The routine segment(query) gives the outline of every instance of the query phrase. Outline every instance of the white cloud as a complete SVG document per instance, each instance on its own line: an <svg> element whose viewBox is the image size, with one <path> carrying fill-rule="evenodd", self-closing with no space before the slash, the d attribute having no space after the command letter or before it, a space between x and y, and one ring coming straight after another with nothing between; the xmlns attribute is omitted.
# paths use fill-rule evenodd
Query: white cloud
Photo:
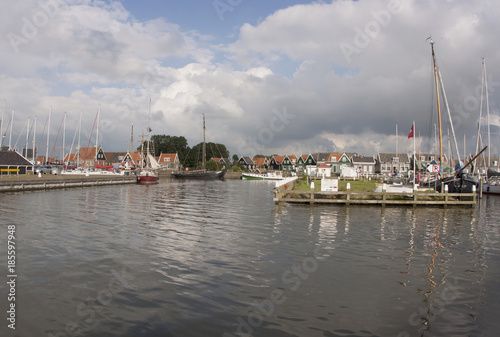
<svg viewBox="0 0 500 337"><path fill-rule="evenodd" d="M318 2L284 8L271 14L256 25L242 24L237 40L228 45L210 45L211 37L200 32L183 30L182 22L168 22L162 18L140 22L118 2L70 1L48 13L36 0L6 3L0 17L3 23L0 35L6 37L0 42L1 100L6 99L9 107L15 107L20 121L37 114L45 117L51 105L57 118L67 111L74 130L81 109L85 114L85 125L92 124L99 103L109 126L102 136L111 150L128 149L129 127L133 122L137 130L144 129L151 96L155 132L187 136L191 146L200 140L201 112L206 114L208 131L213 141L225 143L235 153L251 150L266 153L304 153L339 149L366 154L393 150L394 124L409 125L415 119L424 136L432 129L433 96L430 45L424 40L432 33L450 104L459 114L457 132L472 134L468 138L472 144L479 111L466 104L476 98L481 72L481 56L486 57L490 71L490 102L498 102L499 45L494 44L499 27L500 3L483 0L474 2L459 0L451 2L421 1L402 1L390 0ZM35 14L46 12L47 23L40 21L32 35L26 36ZM277 125L276 112L285 109L292 117L286 125ZM12 46L12 33L22 38L17 45Z"/></svg>

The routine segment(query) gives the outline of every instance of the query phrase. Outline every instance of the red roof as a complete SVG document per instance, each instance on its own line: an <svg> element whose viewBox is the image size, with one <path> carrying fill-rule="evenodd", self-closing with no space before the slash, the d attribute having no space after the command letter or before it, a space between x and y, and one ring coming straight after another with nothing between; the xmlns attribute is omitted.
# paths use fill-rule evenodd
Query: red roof
<svg viewBox="0 0 500 337"><path fill-rule="evenodd" d="M327 164L322 164L317 167L319 168L330 168L331 166Z"/></svg>
<svg viewBox="0 0 500 337"><path fill-rule="evenodd" d="M264 166L266 161L266 158L262 158L263 157L259 158L254 158L252 159L256 166Z"/></svg>

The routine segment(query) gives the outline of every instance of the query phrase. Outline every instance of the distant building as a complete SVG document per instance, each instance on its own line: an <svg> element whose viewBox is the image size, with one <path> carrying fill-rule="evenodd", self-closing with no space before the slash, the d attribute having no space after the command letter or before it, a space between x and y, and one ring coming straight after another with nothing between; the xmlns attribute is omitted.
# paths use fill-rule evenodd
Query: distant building
<svg viewBox="0 0 500 337"><path fill-rule="evenodd" d="M311 154L307 155L302 155L298 158L296 167L297 173L306 173L310 175L311 170L317 166L317 162L316 161Z"/></svg>
<svg viewBox="0 0 500 337"><path fill-rule="evenodd" d="M26 158L16 151L0 151L0 174L3 175L22 174L26 174L30 171L33 171L33 164Z"/></svg>
<svg viewBox="0 0 500 337"><path fill-rule="evenodd" d="M331 177L332 173L331 165L325 163L325 164L318 165L316 169L316 176L324 178Z"/></svg>
<svg viewBox="0 0 500 337"><path fill-rule="evenodd" d="M243 156L239 159L238 164L250 171L254 170L256 166L254 162L251 157L245 156Z"/></svg>
<svg viewBox="0 0 500 337"><path fill-rule="evenodd" d="M179 170L180 168L180 163L179 158L177 153L173 153L165 154L161 153L158 162L161 166L168 168L166 169Z"/></svg>
<svg viewBox="0 0 500 337"><path fill-rule="evenodd" d="M327 164L331 165L331 169L333 174L336 175L340 175L342 171L342 167L347 166L351 166L352 164L351 160L350 159L346 153L330 153L325 162Z"/></svg>
<svg viewBox="0 0 500 337"><path fill-rule="evenodd" d="M272 156L269 162L269 169L271 170L278 171L282 171L283 169L282 163L285 157L286 156L282 156L274 155L276 156Z"/></svg>
<svg viewBox="0 0 500 337"><path fill-rule="evenodd" d="M352 166L357 170L358 174L362 175L365 174L374 174L375 172L376 161L374 157L354 156L356 157L352 157Z"/></svg>
<svg viewBox="0 0 500 337"><path fill-rule="evenodd" d="M268 167L268 159L264 157L261 157L257 158L255 157L252 159L255 164L256 168L258 168L259 169Z"/></svg>
<svg viewBox="0 0 500 337"><path fill-rule="evenodd" d="M285 155L281 163L282 171L285 172L296 172L297 157L294 155Z"/></svg>
<svg viewBox="0 0 500 337"><path fill-rule="evenodd" d="M410 157L407 153L402 154L388 153L378 153L376 160L376 167L375 169L376 173L389 174L400 174L407 173L411 168L411 164Z"/></svg>

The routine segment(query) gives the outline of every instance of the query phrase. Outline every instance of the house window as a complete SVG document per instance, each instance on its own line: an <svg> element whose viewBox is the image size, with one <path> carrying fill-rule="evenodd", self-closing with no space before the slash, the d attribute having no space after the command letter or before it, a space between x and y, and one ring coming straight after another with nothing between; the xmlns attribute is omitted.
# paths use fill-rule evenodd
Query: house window
<svg viewBox="0 0 500 337"><path fill-rule="evenodd" d="M430 157L431 161L434 160L436 159L434 158L436 157L432 156Z"/></svg>
<svg viewBox="0 0 500 337"><path fill-rule="evenodd" d="M421 156L420 159L421 161L425 161L425 156Z"/></svg>
<svg viewBox="0 0 500 337"><path fill-rule="evenodd" d="M399 157L393 157L392 159L394 163L398 163L399 161Z"/></svg>
<svg viewBox="0 0 500 337"><path fill-rule="evenodd" d="M333 156L332 158L331 156L331 161L334 162L336 162L337 161L335 156Z"/></svg>
<svg viewBox="0 0 500 337"><path fill-rule="evenodd" d="M169 157L165 157L167 158L164 158L164 162L170 162L170 158Z"/></svg>

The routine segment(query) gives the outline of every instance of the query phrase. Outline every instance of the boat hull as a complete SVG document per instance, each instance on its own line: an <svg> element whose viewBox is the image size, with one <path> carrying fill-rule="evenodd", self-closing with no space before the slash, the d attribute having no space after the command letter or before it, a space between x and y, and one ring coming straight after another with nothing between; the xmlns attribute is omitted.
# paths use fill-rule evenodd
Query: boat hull
<svg viewBox="0 0 500 337"><path fill-rule="evenodd" d="M157 173L151 172L141 172L137 175L136 180L138 184L155 184L159 183L159 178Z"/></svg>
<svg viewBox="0 0 500 337"><path fill-rule="evenodd" d="M485 183L482 188L483 188L483 194L494 195L500 195L500 185Z"/></svg>
<svg viewBox="0 0 500 337"><path fill-rule="evenodd" d="M448 193L472 193L477 190L478 184L475 180L469 177L448 177L440 180L436 186L436 190L441 193L441 184L448 186Z"/></svg>
<svg viewBox="0 0 500 337"><path fill-rule="evenodd" d="M215 172L184 172L172 173L172 177L176 178L177 179L183 179L204 180L212 180L223 179L226 172L227 171L219 171Z"/></svg>

